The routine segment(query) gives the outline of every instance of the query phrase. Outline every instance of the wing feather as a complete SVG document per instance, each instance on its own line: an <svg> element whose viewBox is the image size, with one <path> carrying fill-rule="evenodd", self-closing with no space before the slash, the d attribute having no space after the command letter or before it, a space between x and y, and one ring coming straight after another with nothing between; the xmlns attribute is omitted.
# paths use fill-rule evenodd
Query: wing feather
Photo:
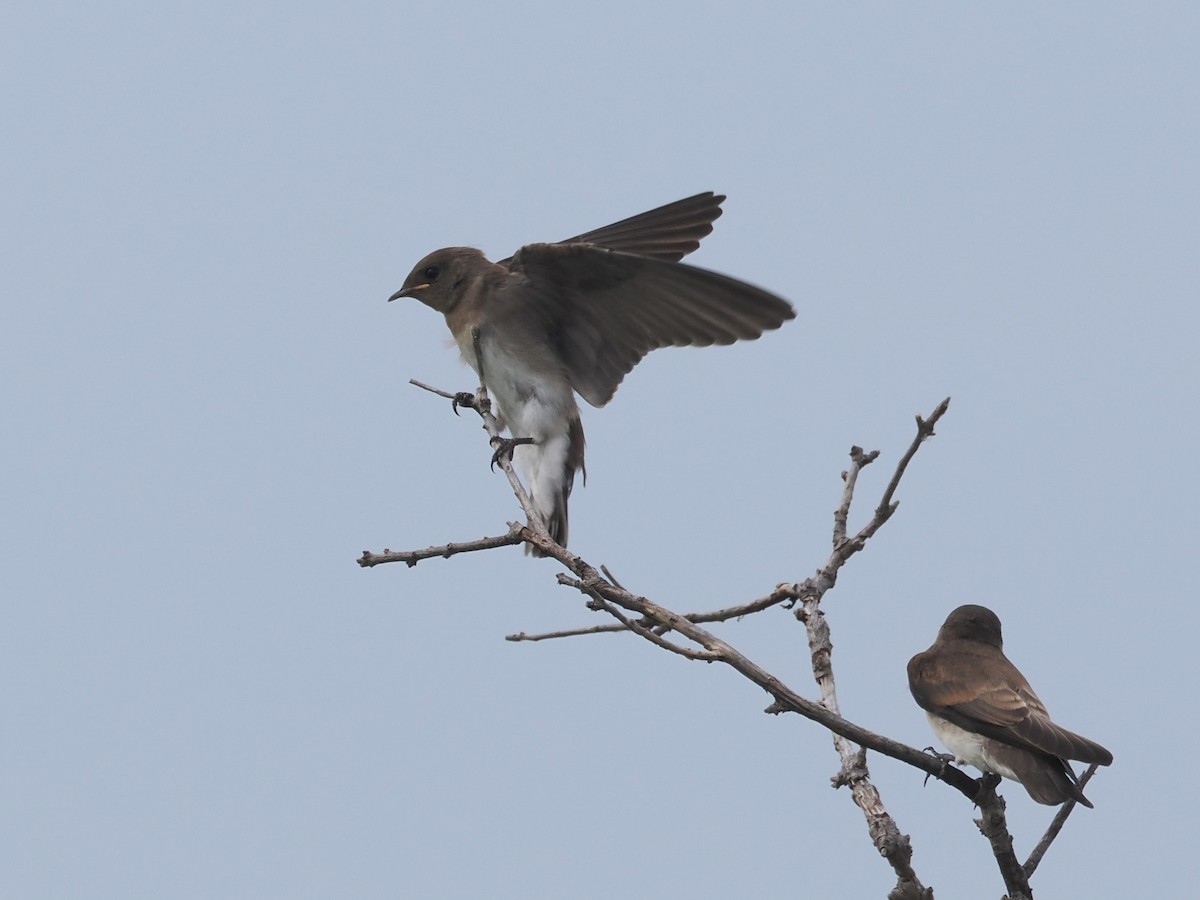
<svg viewBox="0 0 1200 900"><path fill-rule="evenodd" d="M604 406L611 398L626 374L651 350L666 346L704 346L753 339L795 317L791 305L772 293L725 275L663 259L578 243L528 245L516 253L508 267L518 278L521 302L535 305L547 323L576 391L594 406Z"/></svg>
<svg viewBox="0 0 1200 900"><path fill-rule="evenodd" d="M1045 706L1033 691L1024 677L1007 659L993 660L986 680L975 676L975 669L957 660L953 678L935 654L927 651L912 658L909 665L910 689L920 706L969 731L981 734L1012 746L1090 763L1111 764L1113 755L1102 746L1054 723L1050 718Z"/></svg>

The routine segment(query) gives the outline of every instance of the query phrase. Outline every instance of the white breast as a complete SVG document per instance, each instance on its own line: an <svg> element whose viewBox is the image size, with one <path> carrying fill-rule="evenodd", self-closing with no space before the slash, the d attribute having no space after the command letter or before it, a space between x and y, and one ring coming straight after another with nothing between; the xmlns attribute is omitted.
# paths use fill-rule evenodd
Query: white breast
<svg viewBox="0 0 1200 900"><path fill-rule="evenodd" d="M987 750L993 741L983 736L966 730L938 716L927 712L927 717L935 734L940 742L955 755L957 762L971 765L985 772L991 772L1016 781L1020 781L1012 769L997 762Z"/></svg>

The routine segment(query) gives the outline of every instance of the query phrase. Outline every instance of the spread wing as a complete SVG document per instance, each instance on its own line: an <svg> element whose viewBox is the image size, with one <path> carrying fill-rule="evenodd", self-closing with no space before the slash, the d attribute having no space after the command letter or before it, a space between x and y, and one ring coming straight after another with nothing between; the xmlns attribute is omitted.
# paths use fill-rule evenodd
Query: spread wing
<svg viewBox="0 0 1200 900"><path fill-rule="evenodd" d="M701 239L712 232L712 222L721 215L720 205L726 198L709 191L686 198L559 242L563 244L589 244L617 251L677 262L684 256L698 248ZM513 261L511 257L498 263L509 268Z"/></svg>
<svg viewBox="0 0 1200 900"><path fill-rule="evenodd" d="M706 192L655 209L562 241L565 244L591 244L613 250L677 262L698 247L701 239L713 231L712 222L721 215L720 205L727 198L710 192Z"/></svg>
<svg viewBox="0 0 1200 900"><path fill-rule="evenodd" d="M753 339L795 317L791 304L771 293L727 276L671 261L665 254L659 258L602 248L590 243L530 244L516 253L508 267L516 276L504 290L519 294L521 303L531 305L543 317L551 340L565 364L574 389L592 405L602 406L609 401L626 374L652 349L668 346L704 346Z"/></svg>
<svg viewBox="0 0 1200 900"><path fill-rule="evenodd" d="M1047 753L1057 757L1107 765L1112 762L1112 754L1100 745L1055 724L1042 703L1021 673L1002 655L987 659L987 667L963 665L963 658L956 659L952 672L936 655L927 651L914 657L909 664L910 690L920 706L969 731L987 736L1015 747Z"/></svg>

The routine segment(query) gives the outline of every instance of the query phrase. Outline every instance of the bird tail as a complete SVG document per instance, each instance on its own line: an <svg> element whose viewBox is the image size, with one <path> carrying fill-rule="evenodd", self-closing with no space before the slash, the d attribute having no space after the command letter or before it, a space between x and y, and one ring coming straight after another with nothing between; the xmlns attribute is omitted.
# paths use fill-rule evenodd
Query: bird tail
<svg viewBox="0 0 1200 900"><path fill-rule="evenodd" d="M1093 804L1084 795L1077 778L1069 763L1057 757L1047 757L1047 762L1037 772L1023 782L1027 791L1034 800L1042 804L1056 805L1071 799L1088 808L1093 808Z"/></svg>
<svg viewBox="0 0 1200 900"><path fill-rule="evenodd" d="M1020 782L1036 802L1048 805L1058 805L1068 800L1073 800L1086 807L1093 808L1093 804L1085 797L1076 776L1069 763L1057 756L993 742L989 753L1002 773Z"/></svg>

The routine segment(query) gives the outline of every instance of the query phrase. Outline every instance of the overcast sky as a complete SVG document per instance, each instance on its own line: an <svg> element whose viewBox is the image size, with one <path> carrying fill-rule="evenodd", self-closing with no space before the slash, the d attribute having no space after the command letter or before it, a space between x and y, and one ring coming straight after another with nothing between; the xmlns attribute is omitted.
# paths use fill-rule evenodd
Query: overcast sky
<svg viewBox="0 0 1200 900"><path fill-rule="evenodd" d="M526 242L559 239L706 189L729 194L725 214L691 261L771 289L795 303L797 319L753 344L652 353L603 411L585 407L589 483L572 497L571 546L634 590L682 612L729 606L809 575L824 562L850 445L882 451L862 480L851 526L862 525L914 431L913 417L951 395L951 409L901 485L899 511L825 599L844 715L919 748L934 739L907 689L904 666L959 603L985 603L1004 620L1006 647L1060 722L1114 751L1032 883L1038 897L1182 896L1195 888L1189 747L1197 740L1197 481L1200 301L1200 15L1192 4L427 4L38 3L8 10L0 30L3 294L0 316L0 468L4 561L0 567L1 895L25 898L882 897L894 882L848 793L828 787L838 764L827 733L796 716L764 716L770 698L725 668L689 662L626 635L513 645L504 634L601 623L578 595L555 585L556 564L511 550L362 571L359 553L500 534L519 513L474 417L406 384L412 376L451 390L474 388L439 315L414 301L384 302L428 250L465 243L501 259ZM1003 882L960 794L888 758L869 756L872 776L938 897L1000 897ZM718 632L797 690L815 698L804 632L787 611L771 610ZM1006 782L1010 824L1023 859L1054 814Z"/></svg>

